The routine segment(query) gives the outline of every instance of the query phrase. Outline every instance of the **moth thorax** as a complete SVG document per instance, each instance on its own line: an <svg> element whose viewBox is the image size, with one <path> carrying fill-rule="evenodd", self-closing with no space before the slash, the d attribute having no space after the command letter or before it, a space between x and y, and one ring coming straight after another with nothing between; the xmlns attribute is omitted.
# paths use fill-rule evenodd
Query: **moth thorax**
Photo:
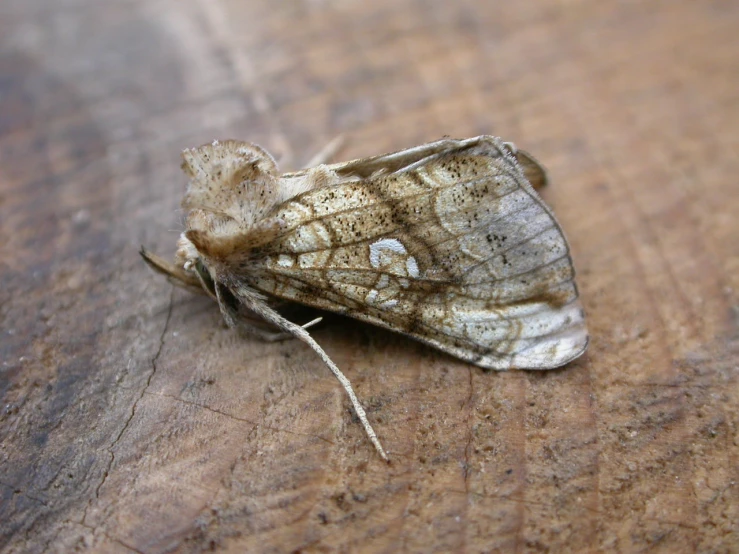
<svg viewBox="0 0 739 554"><path fill-rule="evenodd" d="M183 152L183 169L190 178L188 189L182 204L186 210L200 210L214 214L225 215L237 222L241 227L249 227L271 210L277 201L275 197L277 192L277 169L273 158L265 151L256 145L238 141L214 142L195 149L188 149Z"/></svg>

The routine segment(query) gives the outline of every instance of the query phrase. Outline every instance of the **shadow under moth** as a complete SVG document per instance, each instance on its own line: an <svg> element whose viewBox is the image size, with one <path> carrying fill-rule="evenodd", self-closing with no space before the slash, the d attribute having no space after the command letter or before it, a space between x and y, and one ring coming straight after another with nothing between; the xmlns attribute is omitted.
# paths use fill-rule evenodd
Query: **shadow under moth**
<svg viewBox="0 0 739 554"><path fill-rule="evenodd" d="M280 174L272 156L255 144L230 140L184 150L182 167L190 180L182 204L186 212L186 230L181 234L174 264L142 249L141 254L150 266L181 284L209 294L218 304L227 325L238 327L269 341L294 336L308 344L339 379L367 433L382 458L388 459L348 380L306 330L320 319L299 326L276 311L285 300L345 315L404 334L481 367L498 370L557 368L582 355L589 341L567 241L555 217L535 191L547 183L545 170L528 154L491 135L460 140L444 139L393 153L333 164L321 164L301 171Z"/></svg>

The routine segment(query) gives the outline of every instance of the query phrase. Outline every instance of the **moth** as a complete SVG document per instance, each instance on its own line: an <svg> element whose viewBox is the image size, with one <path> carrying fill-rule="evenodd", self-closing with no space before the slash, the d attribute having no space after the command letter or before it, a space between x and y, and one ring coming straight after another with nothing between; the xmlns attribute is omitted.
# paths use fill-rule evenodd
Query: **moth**
<svg viewBox="0 0 739 554"><path fill-rule="evenodd" d="M545 171L531 155L494 136L481 136L460 140L448 138L392 153L280 174L274 158L258 145L234 140L218 141L184 151L182 167L190 181L182 205L186 213L185 231L180 236L174 264L142 249L141 254L150 266L181 284L205 292L216 301L226 322L270 341L293 336L308 344L341 382L366 432L382 458L388 459L349 381L306 330L321 318L301 325L286 318L277 310L286 300L351 317L398 332L481 367L500 371L514 368L544 370L559 367L580 356L589 344L568 243L554 215L535 191L548 183Z"/></svg>

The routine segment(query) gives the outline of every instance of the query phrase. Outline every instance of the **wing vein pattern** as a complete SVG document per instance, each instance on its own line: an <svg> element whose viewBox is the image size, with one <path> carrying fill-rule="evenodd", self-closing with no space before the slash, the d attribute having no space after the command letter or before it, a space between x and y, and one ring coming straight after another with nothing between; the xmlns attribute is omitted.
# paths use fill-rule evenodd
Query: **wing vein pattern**
<svg viewBox="0 0 739 554"><path fill-rule="evenodd" d="M480 366L498 369L517 367L535 369L557 367L580 355L588 341L568 245L557 221L526 179L516 160L495 138L437 156L426 163L396 171L308 191L277 207L272 216L285 223L279 236L255 250L244 264L249 286L270 295L341 313L404 333Z"/></svg>

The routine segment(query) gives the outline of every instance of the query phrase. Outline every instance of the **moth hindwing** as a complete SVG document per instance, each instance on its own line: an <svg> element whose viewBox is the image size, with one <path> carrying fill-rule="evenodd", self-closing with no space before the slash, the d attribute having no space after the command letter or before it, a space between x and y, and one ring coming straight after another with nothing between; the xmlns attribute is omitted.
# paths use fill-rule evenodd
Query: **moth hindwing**
<svg viewBox="0 0 739 554"><path fill-rule="evenodd" d="M199 286L216 300L227 323L240 326L267 338L289 334L307 343L325 362L345 388L366 431L383 459L388 459L347 379L305 329L288 320L275 310L275 301L290 301L346 315L408 335L459 358L488 369L550 369L564 365L586 351L588 337L567 242L551 210L542 201L535 189L547 184L546 173L534 158L493 136L483 136L461 140L445 139L389 154L280 174L272 157L257 145L236 141L215 142L183 152L183 169L191 179L182 204L188 214L174 265L142 250L144 257L155 269L188 286ZM249 321L245 313L257 316L273 327L272 332Z"/></svg>

